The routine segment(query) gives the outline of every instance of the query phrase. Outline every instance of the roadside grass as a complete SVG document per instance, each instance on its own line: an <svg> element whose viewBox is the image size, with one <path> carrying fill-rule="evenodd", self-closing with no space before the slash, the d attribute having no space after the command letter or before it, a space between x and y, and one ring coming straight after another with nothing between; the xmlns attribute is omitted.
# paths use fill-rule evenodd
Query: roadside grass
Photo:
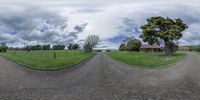
<svg viewBox="0 0 200 100"><path fill-rule="evenodd" d="M184 53L176 53L174 57L167 57L162 54L164 53L153 53L137 52L131 52L130 54L127 52L123 52L118 51L114 52L110 52L106 54L110 56L113 58L130 65L137 66L143 68L159 68L163 67L167 65L174 64L179 61L186 57L186 54Z"/></svg>
<svg viewBox="0 0 200 100"><path fill-rule="evenodd" d="M195 53L200 55L200 52L195 52Z"/></svg>
<svg viewBox="0 0 200 100"><path fill-rule="evenodd" d="M200 52L196 51L190 51L194 54L200 55Z"/></svg>
<svg viewBox="0 0 200 100"><path fill-rule="evenodd" d="M48 70L64 68L70 67L71 65L79 63L95 54L93 53L87 53L79 51L56 51L50 50L52 51L33 51L29 52L25 51L9 51L6 53L1 53L0 55L4 56L5 57L9 58L9 59L22 64L27 65L27 67L29 67L37 69ZM54 60L54 51L56 53L56 57Z"/></svg>

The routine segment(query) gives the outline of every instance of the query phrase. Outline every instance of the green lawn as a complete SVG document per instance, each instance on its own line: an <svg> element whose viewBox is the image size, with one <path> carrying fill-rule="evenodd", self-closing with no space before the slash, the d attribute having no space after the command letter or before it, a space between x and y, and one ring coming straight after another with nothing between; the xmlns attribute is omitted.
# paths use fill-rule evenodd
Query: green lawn
<svg viewBox="0 0 200 100"><path fill-rule="evenodd" d="M117 52L111 52L106 54L110 56L113 58L125 63L130 64L128 65L133 65L138 66L144 68L152 68L163 67L163 66L176 63L176 62L181 60L187 55L183 53L176 53L175 57L166 57L161 53L152 53L136 52L131 52L130 54L127 52L123 52L115 51Z"/></svg>
<svg viewBox="0 0 200 100"><path fill-rule="evenodd" d="M200 52L196 52L196 53L200 55Z"/></svg>
<svg viewBox="0 0 200 100"><path fill-rule="evenodd" d="M91 53L86 53L79 51L33 51L29 52L25 51L9 51L6 53L1 53L0 55L4 56L18 63L21 63L27 65L29 67L33 67L33 68L46 70L51 69L57 69L69 67L69 66L80 62L93 55L95 54ZM54 52L56 52L56 57L54 60Z"/></svg>
<svg viewBox="0 0 200 100"><path fill-rule="evenodd" d="M200 55L200 52L194 51L189 51L192 52L194 54L196 54Z"/></svg>

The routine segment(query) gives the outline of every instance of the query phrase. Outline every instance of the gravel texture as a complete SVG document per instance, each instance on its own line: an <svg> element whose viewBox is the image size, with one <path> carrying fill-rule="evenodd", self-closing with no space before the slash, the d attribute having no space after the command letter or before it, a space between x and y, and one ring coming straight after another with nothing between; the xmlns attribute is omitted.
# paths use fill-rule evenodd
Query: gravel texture
<svg viewBox="0 0 200 100"><path fill-rule="evenodd" d="M124 64L114 60L102 53L99 53L87 62L81 65L77 65L71 68L57 71L39 71L26 68L16 64L0 56L0 100L200 100L200 56L190 53L189 52L187 58L180 62L175 65L166 68L160 69L141 69Z"/></svg>

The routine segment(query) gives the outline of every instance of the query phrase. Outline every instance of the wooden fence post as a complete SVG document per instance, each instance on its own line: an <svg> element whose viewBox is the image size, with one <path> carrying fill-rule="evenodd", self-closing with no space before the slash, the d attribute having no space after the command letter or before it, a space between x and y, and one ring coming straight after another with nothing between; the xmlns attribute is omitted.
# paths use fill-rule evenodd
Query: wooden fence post
<svg viewBox="0 0 200 100"><path fill-rule="evenodd" d="M54 52L54 59L56 59L56 52Z"/></svg>

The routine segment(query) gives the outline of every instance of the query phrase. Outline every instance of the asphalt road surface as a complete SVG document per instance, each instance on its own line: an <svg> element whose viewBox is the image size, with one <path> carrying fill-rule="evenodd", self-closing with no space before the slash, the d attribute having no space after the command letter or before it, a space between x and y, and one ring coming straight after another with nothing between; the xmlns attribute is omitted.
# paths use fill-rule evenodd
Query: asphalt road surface
<svg viewBox="0 0 200 100"><path fill-rule="evenodd" d="M16 64L0 56L0 100L200 100L200 56L194 54L188 53L188 57L183 60L175 65L162 69L140 69L135 67L131 67L127 65L114 60L107 56L102 53L99 53L87 62L80 65L75 66L71 68L57 71L38 71L26 68Z"/></svg>

